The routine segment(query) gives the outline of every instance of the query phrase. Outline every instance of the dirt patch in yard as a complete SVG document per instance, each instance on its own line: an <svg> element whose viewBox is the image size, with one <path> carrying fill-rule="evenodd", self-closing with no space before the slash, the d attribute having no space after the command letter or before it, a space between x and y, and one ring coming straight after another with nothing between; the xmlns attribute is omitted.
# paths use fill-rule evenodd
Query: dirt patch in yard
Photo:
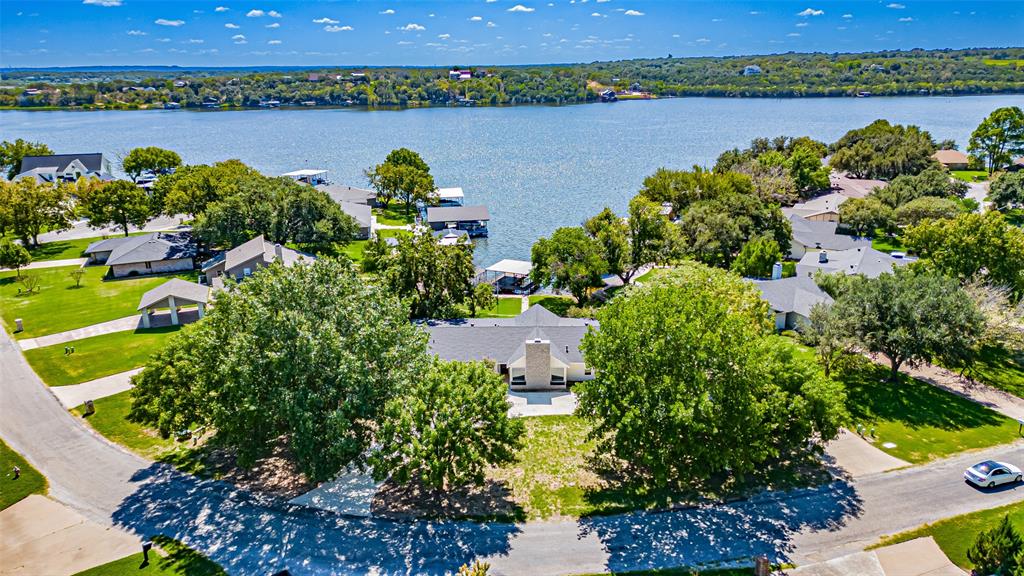
<svg viewBox="0 0 1024 576"><path fill-rule="evenodd" d="M371 510L374 516L397 519L428 518L455 518L489 520L520 521L525 520L525 514L521 506L514 501L512 492L506 484L488 479L482 487L470 486L446 492L434 491L415 483L400 485L390 481L381 486L373 500Z"/></svg>

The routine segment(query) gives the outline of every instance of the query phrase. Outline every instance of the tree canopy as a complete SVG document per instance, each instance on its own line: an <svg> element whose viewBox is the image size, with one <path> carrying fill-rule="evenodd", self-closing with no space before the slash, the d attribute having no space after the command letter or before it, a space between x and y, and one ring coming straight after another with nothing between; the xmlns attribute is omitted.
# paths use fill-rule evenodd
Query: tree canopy
<svg viewBox="0 0 1024 576"><path fill-rule="evenodd" d="M188 165L179 167L172 173L160 177L153 186L152 196L156 212L162 212L169 216L185 214L195 217L205 211L208 205L238 193L241 188L255 182L262 183L267 179L257 171L237 160L228 160L210 165Z"/></svg>
<svg viewBox="0 0 1024 576"><path fill-rule="evenodd" d="M831 153L830 166L834 169L848 172L858 178L874 178L889 179L901 175L915 175L936 164L931 155L936 151L936 146L930 134L914 125L907 126L892 124L885 120L879 119L865 127L849 131L830 147Z"/></svg>
<svg viewBox="0 0 1024 576"><path fill-rule="evenodd" d="M873 236L876 230L890 231L894 228L895 215L892 208L870 195L868 197L848 199L839 206L840 222L858 235L865 236Z"/></svg>
<svg viewBox="0 0 1024 576"><path fill-rule="evenodd" d="M877 199L895 210L901 206L921 197L958 198L963 198L968 189L968 185L961 180L950 178L949 173L939 167L931 167L915 175L902 175L895 178L885 187L874 189L869 196Z"/></svg>
<svg viewBox="0 0 1024 576"><path fill-rule="evenodd" d="M152 217L151 205L147 193L132 182L118 180L91 188L87 195L79 198L79 206L83 215L88 219L90 226L97 228L113 225L119 227L127 237L130 225L142 228Z"/></svg>
<svg viewBox="0 0 1024 576"><path fill-rule="evenodd" d="M1002 211L1019 207L1024 207L1024 171L1010 172L1002 174L991 183L988 199L993 203L995 209Z"/></svg>
<svg viewBox="0 0 1024 576"><path fill-rule="evenodd" d="M383 163L366 170L366 175L370 184L377 192L377 200L386 206L393 200L402 200L407 215L416 202L428 202L434 199L436 188L428 165L417 152L404 148L391 150Z"/></svg>
<svg viewBox="0 0 1024 576"><path fill-rule="evenodd" d="M176 152L152 146L150 147L142 147L133 149L122 161L122 168L136 183L142 174L149 173L156 175L165 174L181 165L181 158Z"/></svg>
<svg viewBox="0 0 1024 576"><path fill-rule="evenodd" d="M996 109L980 123L978 127L972 132L967 149L971 154L984 159L986 169L990 173L1009 165L1017 155L1024 155L1024 110L1016 106Z"/></svg>
<svg viewBox="0 0 1024 576"><path fill-rule="evenodd" d="M591 289L603 286L602 277L608 270L608 266L603 257L603 246L599 241L587 235L583 229L575 227L563 227L555 230L550 238L540 238L532 247L531 259L533 266L531 277L534 282L542 286L551 286L559 290L568 290L580 305L586 301Z"/></svg>
<svg viewBox="0 0 1024 576"><path fill-rule="evenodd" d="M770 278L774 264L783 260L782 252L777 242L771 238L763 237L757 237L747 242L731 265L731 270L744 277L757 278Z"/></svg>
<svg viewBox="0 0 1024 576"><path fill-rule="evenodd" d="M30 253L20 244L13 242L7 238L0 238L0 268L14 268L18 277L20 277L20 268L29 264L32 260Z"/></svg>
<svg viewBox="0 0 1024 576"><path fill-rule="evenodd" d="M751 284L728 272L690 263L652 282L629 289L599 310L600 329L589 332L581 345L587 364L595 370L595 379L577 384L578 414L594 424L593 434L609 451L644 471L656 485L704 478L727 469L741 475L768 461L806 449L809 440L824 441L834 437L845 416L843 391L839 385L825 377L812 360L799 358L792 344L774 336L768 307Z"/></svg>
<svg viewBox="0 0 1024 576"><path fill-rule="evenodd" d="M5 140L0 144L0 169L6 172L7 179L11 180L19 173L22 160L25 156L33 156L52 155L53 152L46 144L27 141L19 138L12 142Z"/></svg>
<svg viewBox="0 0 1024 576"><path fill-rule="evenodd" d="M216 443L236 450L239 465L248 466L270 453L279 436L285 439L301 470L316 482L331 478L349 462L358 461L370 446L373 434L387 401L404 393L426 366L426 338L418 328L409 323L407 311L400 301L381 287L362 281L350 261L324 258L307 265L285 267L277 263L259 270L244 282L218 294L217 303L203 321L187 326L133 378L131 419L154 426L166 437L189 426L209 425L215 432Z"/></svg>
<svg viewBox="0 0 1024 576"><path fill-rule="evenodd" d="M70 228L74 215L69 196L71 185L65 184L54 185L49 183L37 184L34 179L24 178L14 182L0 181L0 232L10 232L25 244L39 246L38 235L45 231L58 231Z"/></svg>
<svg viewBox="0 0 1024 576"><path fill-rule="evenodd" d="M377 265L384 280L391 290L409 304L409 315L414 318L447 318L460 316L459 305L474 303L474 290L472 282L475 270L472 260L473 245L469 241L442 246L430 232L414 235L399 235L397 246L378 260Z"/></svg>

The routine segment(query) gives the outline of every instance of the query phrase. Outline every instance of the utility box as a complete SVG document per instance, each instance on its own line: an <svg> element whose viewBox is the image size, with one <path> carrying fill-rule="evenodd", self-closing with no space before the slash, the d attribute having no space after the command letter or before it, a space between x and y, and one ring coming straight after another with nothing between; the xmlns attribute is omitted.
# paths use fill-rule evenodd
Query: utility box
<svg viewBox="0 0 1024 576"><path fill-rule="evenodd" d="M16 320L15 318L15 332L21 332L24 330L23 325L23 321L21 318L17 318Z"/></svg>

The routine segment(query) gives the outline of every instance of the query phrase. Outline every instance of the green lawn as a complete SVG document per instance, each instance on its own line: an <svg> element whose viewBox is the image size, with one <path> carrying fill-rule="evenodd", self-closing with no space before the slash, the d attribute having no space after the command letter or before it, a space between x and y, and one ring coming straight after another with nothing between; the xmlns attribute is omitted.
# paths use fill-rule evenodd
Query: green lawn
<svg viewBox="0 0 1024 576"><path fill-rule="evenodd" d="M479 311L477 317L485 318L494 317L513 317L519 315L521 311L521 299L517 297L515 298L497 298L496 306L491 309Z"/></svg>
<svg viewBox="0 0 1024 576"><path fill-rule="evenodd" d="M557 315L562 316L566 316L569 308L574 305L574 300L570 297L546 295L534 295L529 297L529 305L532 306L538 304L546 308Z"/></svg>
<svg viewBox="0 0 1024 576"><path fill-rule="evenodd" d="M3 510L18 502L31 494L45 494L47 486L47 480L19 454L11 449L0 439L0 483L0 510ZM13 466L19 467L21 471L19 479L15 480L13 474Z"/></svg>
<svg viewBox="0 0 1024 576"><path fill-rule="evenodd" d="M53 241L44 243L37 247L30 247L28 250L32 256L33 261L43 261L67 259L80 258L85 256L81 253L92 243L104 239L103 237L93 237L91 238L85 238ZM135 232L128 235L133 236L148 233L146 232Z"/></svg>
<svg viewBox="0 0 1024 576"><path fill-rule="evenodd" d="M226 572L215 563L204 556L175 540L161 536L156 536L151 540L167 554L164 558L154 550L150 554L150 563L142 567L143 557L142 552L79 573L74 576L128 576L136 573L145 576L226 576Z"/></svg>
<svg viewBox="0 0 1024 576"><path fill-rule="evenodd" d="M654 280L663 275L668 273L671 269L659 268L654 268L642 275L633 279L632 282L635 283L641 283Z"/></svg>
<svg viewBox="0 0 1024 576"><path fill-rule="evenodd" d="M48 386L61 386L75 384L141 367L151 355L165 346L168 338L179 330L180 326L165 327L121 332L87 338L67 343L27 350L24 355L33 369ZM66 346L74 346L75 352L69 355L64 352Z"/></svg>
<svg viewBox="0 0 1024 576"><path fill-rule="evenodd" d="M988 172L983 170L951 170L950 173L954 178L967 182L981 182L987 180L989 176Z"/></svg>
<svg viewBox="0 0 1024 576"><path fill-rule="evenodd" d="M130 390L93 401L96 413L85 418L86 422L107 439L131 450L144 457L155 459L189 451L190 443L178 443L174 438L162 439L155 430L130 422L126 418L131 406ZM79 406L71 410L74 415L81 416L84 412L84 406Z"/></svg>
<svg viewBox="0 0 1024 576"><path fill-rule="evenodd" d="M378 224L391 225L405 225L412 224L415 220L416 211L414 207L410 208L406 216L405 206L401 204L393 204L385 208L374 208L372 212L376 215Z"/></svg>
<svg viewBox="0 0 1024 576"><path fill-rule="evenodd" d="M999 523L1004 515L1009 514L1011 522L1020 533L1024 534L1024 502L1018 502L1007 506L980 511L950 518L909 531L884 538L878 543L869 548L872 549L908 541L922 537L932 536L943 551L952 562L968 571L973 567L967 556L967 550L974 542L978 534L994 527Z"/></svg>
<svg viewBox="0 0 1024 576"><path fill-rule="evenodd" d="M888 368L871 363L866 358L854 357L851 365L835 376L847 386L848 405L854 424L863 424L866 429L876 428L875 446L892 455L912 463L921 463L967 450L978 449L1011 442L1018 439L1018 423L985 407L927 384L902 375L898 383L887 383ZM886 446L887 442L896 446Z"/></svg>
<svg viewBox="0 0 1024 576"><path fill-rule="evenodd" d="M56 333L137 314L137 307L142 294L174 277L195 280L197 276L195 272L167 275L109 280L103 279L108 267L87 267L80 287L76 288L74 280L68 274L75 266L26 271L22 274L30 274L39 278L39 290L29 296L18 294L22 284L16 281L15 272L0 273L0 315L6 328L13 333L15 318L21 318L24 322L24 331L15 335L16 338L27 338Z"/></svg>
<svg viewBox="0 0 1024 576"><path fill-rule="evenodd" d="M889 236L883 233L879 232L872 239L872 247L876 250L887 253L898 251L905 252L907 250L902 241L898 236Z"/></svg>
<svg viewBox="0 0 1024 576"><path fill-rule="evenodd" d="M1024 397L1024 351L1020 350L1012 351L1003 348L987 347L981 351L981 355L976 364L973 375L976 380L1020 397Z"/></svg>

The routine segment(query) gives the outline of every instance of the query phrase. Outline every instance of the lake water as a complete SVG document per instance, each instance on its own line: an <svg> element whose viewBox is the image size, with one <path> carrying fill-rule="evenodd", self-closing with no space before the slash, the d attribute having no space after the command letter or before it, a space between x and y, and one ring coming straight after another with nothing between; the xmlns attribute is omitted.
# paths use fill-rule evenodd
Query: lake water
<svg viewBox="0 0 1024 576"><path fill-rule="evenodd" d="M696 164L711 165L722 150L746 146L755 136L806 135L829 142L878 118L923 126L938 140L953 138L964 148L971 131L994 108L1024 104L1020 96L794 99L742 99L688 98L555 107L527 106L504 108L440 108L382 111L344 109L216 111L0 111L0 139L23 138L46 143L57 152L103 152L118 158L134 147L151 145L176 150L186 163L209 163L234 157L270 175L301 168L327 168L334 182L366 187L363 169L380 162L391 149L404 146L420 152L431 167L438 187L463 186L467 204L486 204L491 212L490 238L477 242L476 262L485 266L501 258L529 258L531 243L560 226L576 225L605 206L622 213L646 176L659 167L686 169Z"/></svg>

